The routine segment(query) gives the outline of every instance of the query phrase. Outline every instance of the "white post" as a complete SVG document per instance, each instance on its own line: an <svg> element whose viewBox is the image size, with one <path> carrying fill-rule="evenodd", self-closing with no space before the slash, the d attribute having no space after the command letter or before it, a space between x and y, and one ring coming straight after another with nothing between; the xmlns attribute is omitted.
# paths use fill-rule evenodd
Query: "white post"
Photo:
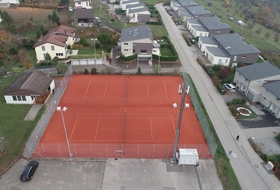
<svg viewBox="0 0 280 190"><path fill-rule="evenodd" d="M96 52L95 41L98 39L90 39L94 41L94 48L95 62L95 66L96 70L97 68L96 65L97 67L96 62Z"/></svg>
<svg viewBox="0 0 280 190"><path fill-rule="evenodd" d="M58 106L57 109L57 111L60 111L61 113L62 120L64 129L65 137L66 137L66 141L68 149L70 159L72 159L73 155L72 155L69 142L67 132L65 123L64 118L63 111L64 113L67 109L67 107L63 107L62 110L60 106Z"/></svg>
<svg viewBox="0 0 280 190"><path fill-rule="evenodd" d="M158 68L158 75L159 73L159 68L160 64L161 50L161 44L163 40L158 40L158 42L160 42L159 55Z"/></svg>

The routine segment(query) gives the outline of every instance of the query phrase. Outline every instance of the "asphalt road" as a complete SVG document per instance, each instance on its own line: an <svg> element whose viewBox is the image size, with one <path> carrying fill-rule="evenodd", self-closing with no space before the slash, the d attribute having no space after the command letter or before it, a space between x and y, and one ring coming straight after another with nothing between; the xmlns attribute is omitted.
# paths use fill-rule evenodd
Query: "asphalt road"
<svg viewBox="0 0 280 190"><path fill-rule="evenodd" d="M230 151L234 152L230 156L230 162L238 179L242 189L249 189L260 190L271 189L280 190L280 184L278 180L275 176L268 173L263 167L259 167L263 161L259 157L254 151L249 144L248 141L236 141L235 137L240 134L240 139L246 139L245 134L244 136L238 124L228 109L221 96L213 85L211 80L204 70L199 65L196 61L196 53L186 45L185 41L181 35L181 31L177 28L172 19L166 12L162 4L157 4L156 6L161 16L170 38L174 45L178 53L180 60L184 60L182 64L186 71L192 78L194 82L206 109L213 124L225 151Z"/></svg>

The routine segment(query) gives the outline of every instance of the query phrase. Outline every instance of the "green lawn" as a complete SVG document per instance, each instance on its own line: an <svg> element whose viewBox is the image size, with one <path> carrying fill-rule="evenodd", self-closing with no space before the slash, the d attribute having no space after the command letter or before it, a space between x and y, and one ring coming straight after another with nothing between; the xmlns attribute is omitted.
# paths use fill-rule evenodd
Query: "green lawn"
<svg viewBox="0 0 280 190"><path fill-rule="evenodd" d="M44 110L44 106L39 112L39 113L34 121L22 121L28 112L32 105L12 105L6 104L3 96L0 96L0 110L2 110L0 116L0 147L3 152L2 157L0 157L0 175L4 171L6 167L7 167L20 156L25 146L26 141L36 125ZM12 77L5 77L0 80L1 81L0 86L1 95L17 77Z"/></svg>
<svg viewBox="0 0 280 190"><path fill-rule="evenodd" d="M236 13L235 13L238 9L236 4L232 1L231 0L232 6L232 8L228 9L226 9L223 5L223 1L211 1L212 5L213 6L207 6L207 1L200 0L196 0L196 1L199 5L204 6L205 9L210 11L213 14L220 17L222 22L228 24L234 32L240 34L243 38L244 36L244 40L247 44L251 44L254 45L257 49L262 50L276 51L280 51L280 41L276 42L274 42L274 36L276 32L269 30L261 25L256 23L254 27L255 28L250 29L246 27L242 27L235 22L229 20L229 17L234 17L235 21L240 20L241 20L246 23L245 20L244 16L241 16L240 12ZM267 39L265 39L265 33L266 33L269 32L271 36ZM262 30L260 34L257 34L255 31L260 28Z"/></svg>
<svg viewBox="0 0 280 190"><path fill-rule="evenodd" d="M84 48L79 48L78 51L78 55L89 54L94 54L94 48L92 47L82 47ZM100 48L96 48L96 54L102 54L102 51L104 51Z"/></svg>

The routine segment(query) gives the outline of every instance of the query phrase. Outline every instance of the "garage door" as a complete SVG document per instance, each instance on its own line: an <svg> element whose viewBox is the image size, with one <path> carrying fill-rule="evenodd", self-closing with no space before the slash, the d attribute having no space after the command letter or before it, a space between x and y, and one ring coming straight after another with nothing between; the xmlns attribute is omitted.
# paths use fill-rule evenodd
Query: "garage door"
<svg viewBox="0 0 280 190"><path fill-rule="evenodd" d="M253 101L254 97L253 92L252 94L249 90L248 92L247 97L250 101Z"/></svg>

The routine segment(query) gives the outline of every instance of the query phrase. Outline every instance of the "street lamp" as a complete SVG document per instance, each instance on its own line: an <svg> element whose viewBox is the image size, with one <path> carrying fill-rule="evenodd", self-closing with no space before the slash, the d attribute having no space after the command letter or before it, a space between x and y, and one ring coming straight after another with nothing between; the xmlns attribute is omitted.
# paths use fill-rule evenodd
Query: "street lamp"
<svg viewBox="0 0 280 190"><path fill-rule="evenodd" d="M159 73L160 62L161 52L161 44L163 40L158 40L159 44L160 42L159 54L158 67L158 75Z"/></svg>
<svg viewBox="0 0 280 190"><path fill-rule="evenodd" d="M184 83L181 86L182 97L181 101L180 110L178 121L177 129L176 132L176 136L174 144L173 156L171 160L171 163L176 163L176 153L178 145L179 137L180 133L181 123L183 112L184 106L185 108L185 102L184 104L185 99L185 95L189 93L189 87L186 82L182 82Z"/></svg>
<svg viewBox="0 0 280 190"><path fill-rule="evenodd" d="M96 52L95 41L98 39L90 39L94 41L94 48L95 60L95 68L96 66Z"/></svg>
<svg viewBox="0 0 280 190"><path fill-rule="evenodd" d="M58 106L57 108L58 109L56 110L61 112L62 121L63 123L64 131L65 135L68 148L68 149L70 160L73 156L71 152L68 138L68 137L65 123L64 118L63 112L67 111L67 107L60 108L62 107Z"/></svg>

